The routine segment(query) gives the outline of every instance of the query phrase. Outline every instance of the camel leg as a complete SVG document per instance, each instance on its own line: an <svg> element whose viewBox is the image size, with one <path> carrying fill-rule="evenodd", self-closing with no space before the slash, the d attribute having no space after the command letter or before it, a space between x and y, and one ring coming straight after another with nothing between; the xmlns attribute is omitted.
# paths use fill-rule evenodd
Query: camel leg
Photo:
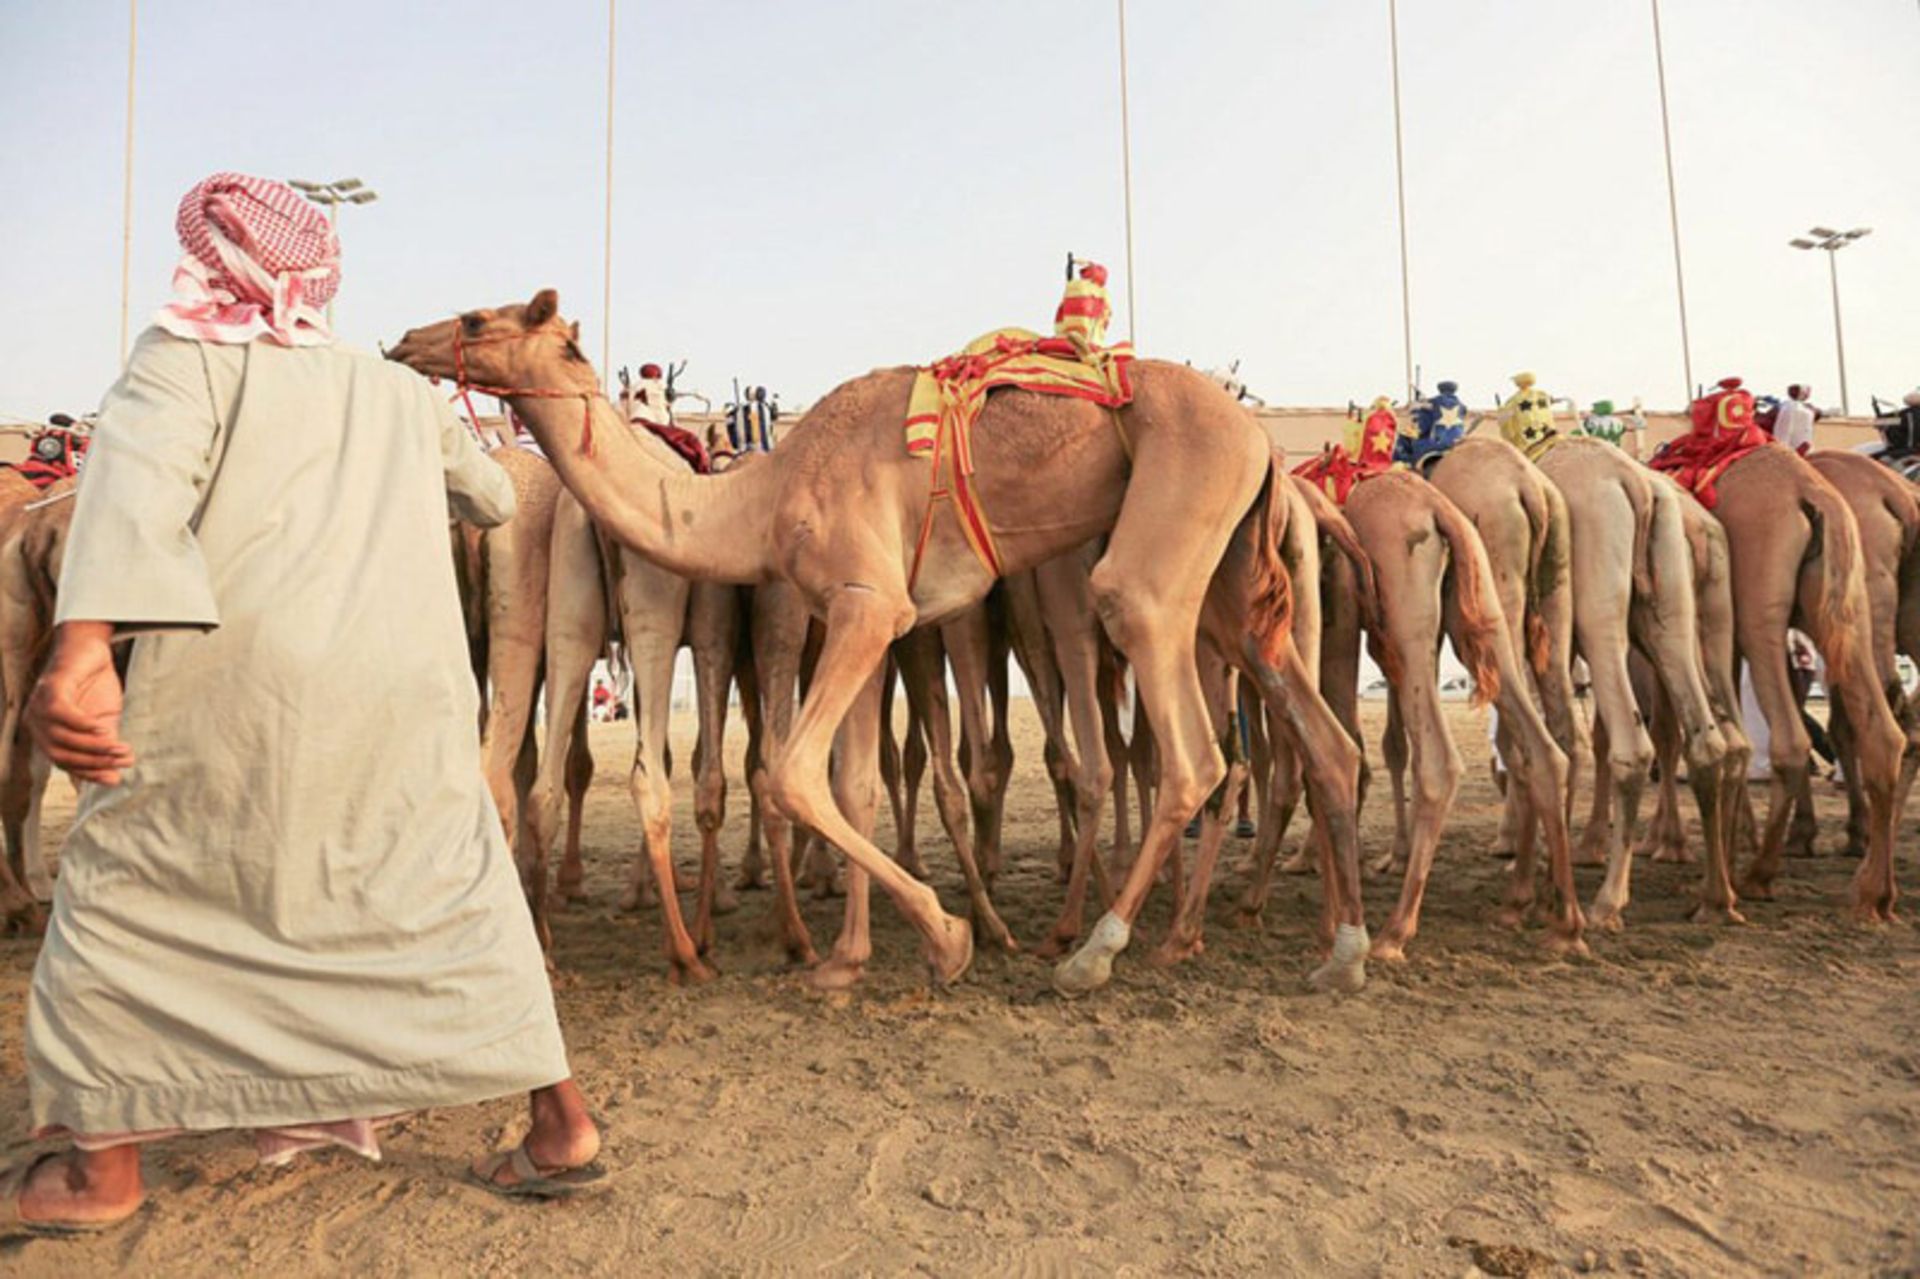
<svg viewBox="0 0 1920 1279"><path fill-rule="evenodd" d="M1071 787L1074 803L1074 845L1071 854L1066 896L1061 915L1038 952L1049 959L1058 956L1078 937L1090 872L1097 875L1103 902L1110 893L1098 851L1101 816L1109 789L1115 785L1116 770L1107 745L1110 722L1101 705L1102 643L1088 588L1088 576L1083 560L1076 554L1045 563L1034 572L1043 617L1077 749L1077 768Z"/></svg>
<svg viewBox="0 0 1920 1279"><path fill-rule="evenodd" d="M1119 699L1124 693L1118 665L1110 645L1102 635L1096 635L1099 651L1099 680L1102 733L1111 772L1115 827L1111 850L1111 864L1117 866L1123 861L1122 851L1132 848L1130 798L1128 794L1131 748L1123 731L1119 711ZM1099 868L1104 878L1106 867Z"/></svg>
<svg viewBox="0 0 1920 1279"><path fill-rule="evenodd" d="M972 811L973 842L962 856L963 870L969 860L976 861L989 881L994 871L997 855L992 852L995 828L999 819L998 801L1004 794L1004 782L999 772L999 759L988 724L988 676L990 641L987 611L983 603L939 627L957 692L961 721L960 758Z"/></svg>
<svg viewBox="0 0 1920 1279"><path fill-rule="evenodd" d="M1867 839L1867 810L1864 788L1860 782L1857 749L1851 724L1843 699L1833 697L1830 701L1828 735L1841 771L1847 800L1847 855L1857 857L1864 855ZM1803 809L1811 817L1813 810L1811 787L1809 783Z"/></svg>
<svg viewBox="0 0 1920 1279"><path fill-rule="evenodd" d="M1310 979L1319 989L1353 991L1365 984L1364 947L1356 954L1340 945L1341 928L1357 929L1364 944L1364 920L1357 818L1361 753L1358 743L1326 700L1296 646L1290 646L1276 666L1268 667L1261 659L1252 639L1241 638L1240 667L1250 676L1270 713L1271 740L1277 756L1283 752L1295 760L1313 820L1308 839L1323 881L1322 941L1334 945L1333 956ZM1290 795L1279 796L1290 807ZM1289 792L1294 768L1289 766Z"/></svg>
<svg viewBox="0 0 1920 1279"><path fill-rule="evenodd" d="M879 776L887 798L894 826L896 860L918 878L925 879L925 867L919 864L916 844L906 832L905 798L903 790L903 763L901 747L894 730L894 709L897 678L891 654L881 676L881 701L879 711Z"/></svg>
<svg viewBox="0 0 1920 1279"><path fill-rule="evenodd" d="M755 662L751 635L752 591L743 589L739 592L740 608L746 615L741 633L745 641L737 644L736 661L733 677L747 739L743 762L748 792L748 837L734 885L735 891L750 891L764 888L765 864L764 839L759 791L750 780L764 767L764 723L759 673Z"/></svg>
<svg viewBox="0 0 1920 1279"><path fill-rule="evenodd" d="M1457 789L1461 768L1458 752L1443 715L1430 639L1414 635L1411 643L1401 643L1404 676L1391 697L1399 712L1405 762L1392 772L1396 792L1403 791L1402 773L1410 762L1412 780L1407 862L1401 896L1373 944L1374 958L1403 961L1406 947L1418 930L1419 913L1440 835ZM1396 599L1395 630L1405 626L1418 631L1412 603ZM1391 768L1395 751L1390 747L1387 752ZM1438 617L1429 620L1437 628Z"/></svg>
<svg viewBox="0 0 1920 1279"><path fill-rule="evenodd" d="M936 805L963 872L976 931L982 939L1012 952L1018 947L994 907L975 854L967 806L962 802L963 787L954 768L954 755L940 632L932 627L910 633L893 647L910 699L927 731L929 756L934 770L933 790Z"/></svg>
<svg viewBox="0 0 1920 1279"><path fill-rule="evenodd" d="M637 908L649 869L660 899L664 946L672 983L703 983L716 975L700 958L701 948L685 925L678 897L672 853L672 799L667 759L673 671L687 616L688 583L625 551L619 590L623 633L632 668L636 745L627 785L643 831L644 857L637 858L620 905L624 911Z"/></svg>
<svg viewBox="0 0 1920 1279"><path fill-rule="evenodd" d="M754 589L750 635L755 679L761 699L763 744L749 782L759 801L769 861L773 865L776 891L772 915L789 962L811 965L818 961L809 932L799 910L792 843L792 819L772 798L772 765L783 756L794 720L802 654L809 620L795 588L785 583L767 583Z"/></svg>
<svg viewBox="0 0 1920 1279"><path fill-rule="evenodd" d="M1893 853L1894 806L1905 740L1872 664L1866 609L1860 609L1854 664L1837 682L1851 724L1855 747L1852 761L1866 794L1868 814L1868 848L1852 880L1851 914L1859 923L1893 923L1898 893Z"/></svg>
<svg viewBox="0 0 1920 1279"><path fill-rule="evenodd" d="M849 862L881 885L925 940L925 954L937 983L956 981L972 960L972 935L966 922L946 914L933 890L908 874L854 827L828 786L828 766L836 732L864 690L870 690L867 749L860 753L858 741L847 743L855 755L865 755L849 772L877 765L876 727L879 688L874 678L890 643L910 626L914 609L904 596L858 585L839 586L827 604L825 638L809 691L784 752L773 769L769 794L795 821L804 822L843 851ZM813 984L824 988L845 987L859 981L866 959L851 938L813 973Z"/></svg>
<svg viewBox="0 0 1920 1279"><path fill-rule="evenodd" d="M1694 860L1685 840L1684 824L1679 812L1677 775L1681 750L1679 722L1670 697L1654 680L1645 692L1651 708L1649 729L1654 748L1654 763L1658 776L1655 811L1635 855L1650 855L1654 862L1688 863Z"/></svg>
<svg viewBox="0 0 1920 1279"><path fill-rule="evenodd" d="M685 637L693 652L698 726L693 761L696 827L701 839L701 862L692 935L701 954L709 953L714 943L714 916L737 910L737 901L720 878L719 834L724 824L727 787L724 760L724 742L729 698L737 657L737 590L733 586L699 582L690 589Z"/></svg>
<svg viewBox="0 0 1920 1279"><path fill-rule="evenodd" d="M1606 844L1611 821L1612 791L1608 774L1599 767L1599 761L1607 758L1610 746L1605 717L1595 713L1590 735L1590 759L1594 765L1594 774L1586 826L1575 851L1574 862L1583 865L1604 865Z"/></svg>
<svg viewBox="0 0 1920 1279"><path fill-rule="evenodd" d="M586 797L592 782L594 767L588 736L588 720L586 704L583 699L579 705L566 754L565 786L568 816L562 862L558 878L560 905L584 899L584 870L582 852L583 815Z"/></svg>
<svg viewBox="0 0 1920 1279"><path fill-rule="evenodd" d="M1263 707L1255 699L1250 705L1248 697L1242 695L1236 711L1244 730L1245 751L1249 767L1249 787L1243 789L1240 798L1241 811L1235 822L1235 836L1241 838L1257 838L1258 826L1253 824L1255 811L1263 816L1269 811L1273 781L1274 752L1267 731L1267 722Z"/></svg>
<svg viewBox="0 0 1920 1279"><path fill-rule="evenodd" d="M1233 809L1248 777L1236 722L1237 682L1211 644L1199 650L1199 671L1222 753L1228 762L1226 777L1207 800L1201 811L1202 822L1190 883L1172 916L1167 935L1149 957L1149 963L1164 968L1204 953L1205 912L1211 878Z"/></svg>
<svg viewBox="0 0 1920 1279"><path fill-rule="evenodd" d="M1141 448L1135 474L1154 476L1152 483L1131 485L1106 553L1092 571L1090 584L1097 611L1116 647L1133 662L1146 720L1152 723L1159 759L1156 804L1140 853L1113 905L1078 951L1056 967L1052 984L1064 996L1082 995L1105 984L1164 860L1179 840L1187 820L1226 775L1227 765L1214 741L1194 655L1201 600L1234 529L1223 529L1216 538L1178 537L1168 531L1183 527L1174 510L1192 490L1184 476L1202 459ZM1333 959L1313 975L1320 988L1354 989L1363 982L1366 935L1356 862L1339 906L1339 934ZM1250 509L1271 463L1264 455L1248 473L1242 509ZM1225 459L1209 454L1203 464L1217 467Z"/></svg>
<svg viewBox="0 0 1920 1279"><path fill-rule="evenodd" d="M1755 597L1773 584L1762 580L1743 584L1736 601L1741 652L1746 661L1754 693L1768 725L1771 772L1767 820L1760 834L1760 850L1738 885L1740 896L1770 901L1784 850L1787 823L1808 764L1811 741L1800 719L1786 664L1785 633L1789 602L1774 597L1764 601Z"/></svg>
<svg viewBox="0 0 1920 1279"><path fill-rule="evenodd" d="M1112 850L1111 868L1116 880L1126 875L1144 847L1154 811L1158 754L1155 732L1139 687L1138 674L1128 667L1133 676L1135 696L1133 731L1128 742L1127 767L1131 774L1136 803L1136 815L1140 833L1138 842L1116 843Z"/></svg>
<svg viewBox="0 0 1920 1279"><path fill-rule="evenodd" d="M1783 850L1783 856L1798 859L1812 858L1821 855L1816 841L1818 832L1811 783L1814 762L1810 753L1805 767L1796 777L1791 801L1792 808ZM1795 692L1795 713L1805 728L1807 714L1804 695L1797 686ZM1830 689L1829 707L1839 711L1843 700ZM1850 810L1852 802L1851 787L1849 787ZM1844 765L1847 761L1843 755L1839 757ZM1810 748L1812 732L1808 729Z"/></svg>
<svg viewBox="0 0 1920 1279"><path fill-rule="evenodd" d="M1405 779L1411 756L1404 705L1398 689L1391 689L1388 695L1388 716L1382 740L1383 757L1388 771L1394 822L1394 838L1390 847L1368 866L1371 873L1385 875L1396 867L1409 865L1412 853L1412 835ZM1432 658L1426 657L1421 660L1430 666Z"/></svg>
<svg viewBox="0 0 1920 1279"><path fill-rule="evenodd" d="M928 874L918 851L917 823L920 789L926 774L929 762L926 727L919 713L909 704L905 735L902 751L902 825L898 835L899 846L896 851L896 860L917 878L924 880Z"/></svg>
<svg viewBox="0 0 1920 1279"><path fill-rule="evenodd" d="M1277 855L1304 792L1304 777L1300 762L1279 723L1273 723L1268 734L1273 775L1251 858L1251 875L1229 925L1238 928L1258 928L1262 925L1265 905L1269 899ZM1302 871L1315 869L1311 833L1295 859L1289 859L1284 869L1291 870L1296 859L1302 862Z"/></svg>
<svg viewBox="0 0 1920 1279"><path fill-rule="evenodd" d="M1046 771L1055 794L1060 836L1056 864L1060 883L1069 881L1077 838L1075 816L1078 807L1071 780L1077 770L1076 751L1067 742L1065 728L1065 690L1045 622L1036 570L1006 578L1002 584L1011 649L1027 680L1031 702L1042 723ZM1061 557L1084 584L1085 572L1077 553ZM1085 622L1093 625L1090 613Z"/></svg>
<svg viewBox="0 0 1920 1279"><path fill-rule="evenodd" d="M1577 614L1575 625L1580 651L1589 665L1597 718L1606 725L1607 777L1601 777L1596 763L1595 787L1607 785L1613 820L1604 828L1607 849L1605 878L1587 918L1594 926L1615 932L1625 925L1622 916L1630 890L1631 857L1639 802L1654 750L1634 695L1628 663L1632 581L1630 526L1605 530L1609 535L1575 539L1572 550L1574 590L1586 607ZM1586 837L1591 841L1599 827L1590 822Z"/></svg>

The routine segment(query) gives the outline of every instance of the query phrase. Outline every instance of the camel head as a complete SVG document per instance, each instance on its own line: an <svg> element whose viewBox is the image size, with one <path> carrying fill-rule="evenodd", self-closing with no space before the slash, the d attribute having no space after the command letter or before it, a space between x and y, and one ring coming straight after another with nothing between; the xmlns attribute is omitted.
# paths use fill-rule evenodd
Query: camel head
<svg viewBox="0 0 1920 1279"><path fill-rule="evenodd" d="M599 391L599 377L578 346L579 326L559 317L557 290L543 288L527 303L468 311L446 320L410 330L385 355L429 377L454 379L490 393L529 390L563 391L591 395Z"/></svg>

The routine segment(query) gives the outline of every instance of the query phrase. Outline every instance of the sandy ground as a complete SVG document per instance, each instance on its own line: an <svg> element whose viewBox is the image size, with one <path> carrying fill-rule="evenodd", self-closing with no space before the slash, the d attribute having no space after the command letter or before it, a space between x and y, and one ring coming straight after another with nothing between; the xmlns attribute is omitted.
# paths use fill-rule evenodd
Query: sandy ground
<svg viewBox="0 0 1920 1279"><path fill-rule="evenodd" d="M961 987L929 996L910 936L885 902L876 906L877 952L866 991L831 1001L806 995L767 939L764 894L720 922L718 983L687 992L664 986L656 917L612 908L636 834L619 775L626 727L600 727L586 835L592 900L557 924L560 1005L580 1080L605 1121L608 1189L570 1204L513 1205L461 1182L470 1155L518 1136L518 1102L420 1116L389 1137L381 1166L332 1153L266 1172L233 1136L174 1142L148 1152L151 1203L127 1228L97 1241L0 1243L0 1271L23 1274L586 1273L1056 1273L1547 1274L1586 1269L1632 1274L1920 1274L1920 942L1911 928L1858 932L1837 914L1849 865L1837 856L1791 863L1779 902L1752 904L1749 928L1712 930L1685 923L1688 868L1641 863L1629 933L1596 939L1591 962L1546 962L1534 939L1490 927L1503 864L1486 856L1497 819L1477 713L1460 707L1455 722L1469 769L1413 956L1349 1000L1305 993L1316 887L1286 880L1260 934L1226 930L1227 893L1217 893L1208 953L1183 969L1157 972L1130 955L1109 991L1076 1005L1057 1000L1035 958L984 955ZM1037 940L1055 911L1053 799L1037 773L1037 724L1016 702L1021 760L1006 827L1012 861L996 896L1019 936ZM19 1028L33 944L0 941L0 1139L16 1149L27 1127ZM963 900L927 803L921 838L950 907ZM836 903L809 902L806 914L823 949L837 922ZM1822 784L1823 840L1832 845L1839 804ZM1370 847L1383 840L1385 806L1370 806L1363 829ZM678 819L683 866L696 848L684 798ZM58 786L51 818L56 836L71 814L71 794ZM1166 920L1163 894L1138 935L1155 938ZM729 859L745 839L737 786ZM1368 899L1378 921L1391 895L1377 879Z"/></svg>

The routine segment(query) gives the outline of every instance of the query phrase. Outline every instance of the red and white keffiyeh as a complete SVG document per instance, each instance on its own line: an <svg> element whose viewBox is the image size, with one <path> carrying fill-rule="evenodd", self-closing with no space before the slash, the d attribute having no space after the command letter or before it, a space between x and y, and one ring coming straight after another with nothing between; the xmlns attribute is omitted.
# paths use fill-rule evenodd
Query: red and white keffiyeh
<svg viewBox="0 0 1920 1279"><path fill-rule="evenodd" d="M173 274L174 300L157 314L154 322L177 336L210 343L241 344L261 337L284 346L320 346L334 340L323 311L340 284L339 245L331 223L322 210L280 182L223 171L204 180L188 192L179 206L176 227L185 252Z"/></svg>

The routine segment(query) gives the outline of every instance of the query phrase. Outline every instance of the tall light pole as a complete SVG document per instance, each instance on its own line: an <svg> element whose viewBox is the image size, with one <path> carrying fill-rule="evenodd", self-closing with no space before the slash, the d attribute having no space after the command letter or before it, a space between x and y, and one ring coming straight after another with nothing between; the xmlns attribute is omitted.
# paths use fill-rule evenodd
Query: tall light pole
<svg viewBox="0 0 1920 1279"><path fill-rule="evenodd" d="M130 266L132 231L132 180L134 129L135 75L137 60L137 36L138 0L129 0L129 46L126 103L123 181L123 230L121 296L119 336L119 358L124 363L127 350L130 289Z"/></svg>
<svg viewBox="0 0 1920 1279"><path fill-rule="evenodd" d="M379 198L377 193L356 176L326 182L292 179L289 184L306 195L308 199L327 208L329 220L337 234L341 207L347 204L370 204ZM330 298L327 305L327 323L330 330L333 326L334 300Z"/></svg>
<svg viewBox="0 0 1920 1279"><path fill-rule="evenodd" d="M1135 290L1133 212L1131 185L1131 155L1126 42L1126 0L1117 0L1122 154L1123 162L1123 195L1125 211L1128 323L1128 340L1137 343L1135 308Z"/></svg>
<svg viewBox="0 0 1920 1279"><path fill-rule="evenodd" d="M1848 396L1841 312L1837 283L1836 254L1871 233L1871 228L1862 227L1843 232L1824 227L1814 227L1803 237L1796 237L1789 242L1792 248L1804 250L1822 250L1828 253L1843 416L1851 416Z"/></svg>
<svg viewBox="0 0 1920 1279"><path fill-rule="evenodd" d="M611 319L611 257L613 241L614 118L614 101L616 50L616 0L608 0L607 118L606 127L604 237L603 244L603 346L600 373L603 379L611 378L610 353Z"/></svg>
<svg viewBox="0 0 1920 1279"><path fill-rule="evenodd" d="M1651 0L1653 32L1660 105L1673 252L1682 344L1683 368L1686 380L1686 389L1681 402L1686 405L1692 401L1695 385L1691 369L1690 339L1688 328L1674 170L1659 0Z"/></svg>
<svg viewBox="0 0 1920 1279"><path fill-rule="evenodd" d="M1413 402L1415 392L1411 348L1410 295L1407 238L1397 20L1397 0L1389 0L1390 42L1392 73L1396 175L1403 312L1403 350L1408 404Z"/></svg>

